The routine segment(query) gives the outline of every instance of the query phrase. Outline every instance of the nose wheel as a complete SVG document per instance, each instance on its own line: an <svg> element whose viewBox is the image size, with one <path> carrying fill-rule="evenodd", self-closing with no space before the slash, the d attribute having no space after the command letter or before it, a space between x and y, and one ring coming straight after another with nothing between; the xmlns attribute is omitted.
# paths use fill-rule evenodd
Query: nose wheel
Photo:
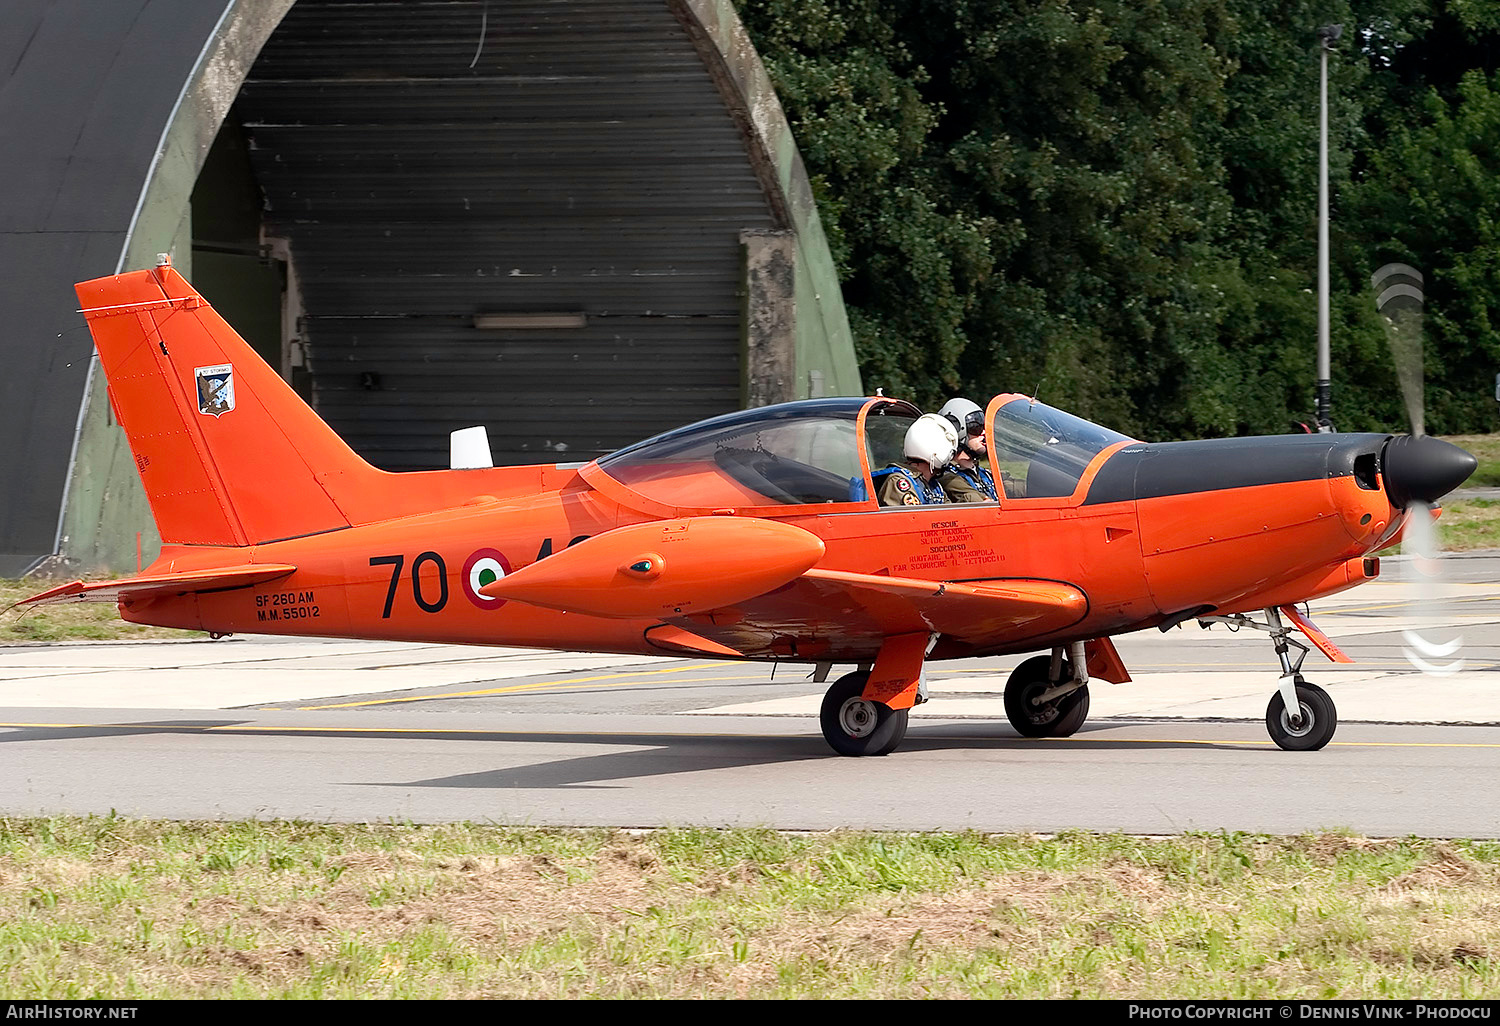
<svg viewBox="0 0 1500 1026"><path fill-rule="evenodd" d="M826 692L820 711L820 723L825 740L839 754L849 756L878 756L892 753L904 738L908 723L908 709L894 710L880 702L865 699L861 696L870 673L857 671L841 676Z"/></svg>
<svg viewBox="0 0 1500 1026"><path fill-rule="evenodd" d="M1298 676L1295 681L1295 693L1299 708L1294 713L1290 711L1280 691L1273 695L1268 705L1266 716L1266 726L1273 741L1282 749L1293 751L1316 751L1327 745L1336 730L1337 722L1335 706L1331 698L1323 689L1304 680Z"/></svg>

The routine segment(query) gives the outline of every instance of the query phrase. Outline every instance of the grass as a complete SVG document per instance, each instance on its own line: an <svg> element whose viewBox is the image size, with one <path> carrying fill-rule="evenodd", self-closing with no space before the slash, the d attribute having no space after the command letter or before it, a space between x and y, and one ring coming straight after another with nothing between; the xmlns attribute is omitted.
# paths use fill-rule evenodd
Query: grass
<svg viewBox="0 0 1500 1026"><path fill-rule="evenodd" d="M115 604L107 602L69 602L21 610L9 608L18 600L37 594L61 582L26 580L0 580L0 643L181 638L202 638L207 636L201 633L127 623L119 618Z"/></svg>
<svg viewBox="0 0 1500 1026"><path fill-rule="evenodd" d="M1459 499L1444 504L1442 514L1437 522L1443 551L1457 552L1500 548L1500 500L1488 499Z"/></svg>
<svg viewBox="0 0 1500 1026"><path fill-rule="evenodd" d="M173 823L97 818L0 819L0 996L7 999L300 998L1161 998L1490 998L1500 984L1500 844L1321 835L1285 838L1234 833L1154 839L1072 832L1052 838L980 835L783 834L756 830L528 831L465 824L437 826L280 823Z"/></svg>
<svg viewBox="0 0 1500 1026"><path fill-rule="evenodd" d="M1500 486L1500 434L1444 436L1444 440L1448 441L1472 453L1478 461L1478 466L1475 472L1465 484L1465 487L1491 487Z"/></svg>

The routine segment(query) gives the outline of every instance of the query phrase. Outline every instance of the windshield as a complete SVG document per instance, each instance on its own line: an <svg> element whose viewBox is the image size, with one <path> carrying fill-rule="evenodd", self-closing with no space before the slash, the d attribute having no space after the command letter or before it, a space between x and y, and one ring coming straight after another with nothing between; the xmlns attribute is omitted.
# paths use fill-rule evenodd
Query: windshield
<svg viewBox="0 0 1500 1026"><path fill-rule="evenodd" d="M848 502L864 489L857 437L858 414L866 401L858 397L786 403L725 415L659 435L600 459L597 466L619 483L648 498L676 507L731 507L788 504Z"/></svg>
<svg viewBox="0 0 1500 1026"><path fill-rule="evenodd" d="M866 422L867 458L872 471L894 464L903 466L907 463L904 451L905 434L917 418L905 404L889 403L872 408Z"/></svg>
<svg viewBox="0 0 1500 1026"><path fill-rule="evenodd" d="M1129 439L1123 435L1044 404L1019 397L1003 404L995 412L990 451L995 468L1003 475L1006 496L1018 498L1059 497L1071 495L1094 456L1111 445Z"/></svg>

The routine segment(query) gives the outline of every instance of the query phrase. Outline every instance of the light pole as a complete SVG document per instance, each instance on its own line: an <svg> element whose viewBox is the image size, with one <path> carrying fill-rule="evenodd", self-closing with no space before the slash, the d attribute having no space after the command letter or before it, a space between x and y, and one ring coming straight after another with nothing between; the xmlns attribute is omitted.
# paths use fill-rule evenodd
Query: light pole
<svg viewBox="0 0 1500 1026"><path fill-rule="evenodd" d="M1331 432L1330 405L1331 380L1329 303L1328 174L1327 80L1328 54L1341 35L1342 25L1326 25L1317 30L1320 46L1320 139L1319 162L1318 259L1318 352L1316 390L1316 420L1319 432Z"/></svg>

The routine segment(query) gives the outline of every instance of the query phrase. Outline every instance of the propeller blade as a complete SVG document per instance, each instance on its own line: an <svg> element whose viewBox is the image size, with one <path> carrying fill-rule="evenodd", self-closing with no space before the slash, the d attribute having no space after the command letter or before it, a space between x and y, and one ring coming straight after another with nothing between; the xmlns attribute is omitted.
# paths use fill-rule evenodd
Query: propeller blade
<svg viewBox="0 0 1500 1026"><path fill-rule="evenodd" d="M1422 655L1434 658L1452 656L1462 647L1462 637L1456 637L1445 644L1438 644L1427 641L1422 635L1409 631L1403 631L1403 637L1409 645L1418 650Z"/></svg>
<svg viewBox="0 0 1500 1026"><path fill-rule="evenodd" d="M1419 436L1425 434L1424 412L1423 334L1424 277L1415 267L1401 263L1388 263L1375 271L1371 278L1376 307L1383 318L1397 378L1411 426L1412 435Z"/></svg>
<svg viewBox="0 0 1500 1026"><path fill-rule="evenodd" d="M1408 553L1406 580L1412 589L1408 608L1416 622L1428 624L1420 629L1403 631L1403 656L1415 669L1430 676L1446 677L1461 671L1466 663L1461 656L1463 638L1452 626L1445 626L1451 622L1443 587L1445 577L1439 523L1430 506L1417 502L1408 511L1408 524L1403 535L1403 552Z"/></svg>

